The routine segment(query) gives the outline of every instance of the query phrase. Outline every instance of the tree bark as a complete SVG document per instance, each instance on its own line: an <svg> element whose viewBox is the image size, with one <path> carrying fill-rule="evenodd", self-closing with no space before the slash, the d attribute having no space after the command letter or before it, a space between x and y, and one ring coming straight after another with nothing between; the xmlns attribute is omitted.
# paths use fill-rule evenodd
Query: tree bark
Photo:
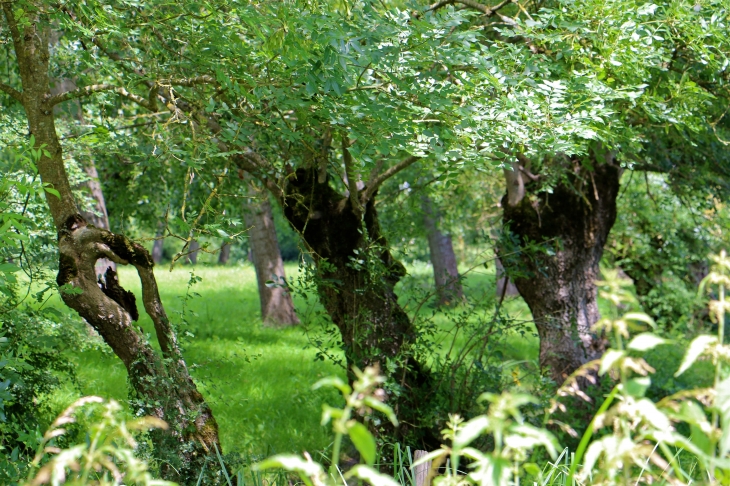
<svg viewBox="0 0 730 486"><path fill-rule="evenodd" d="M231 247L230 243L225 243L221 248L219 253L218 262L221 265L226 265L228 262L230 258L230 253Z"/></svg>
<svg viewBox="0 0 730 486"><path fill-rule="evenodd" d="M197 240L193 240L190 244L188 248L188 253L186 257L187 264L188 263L196 266L200 245Z"/></svg>
<svg viewBox="0 0 730 486"><path fill-rule="evenodd" d="M519 239L522 252L519 257L522 266L515 279L516 286L531 310L540 339L540 364L548 369L553 380L559 384L582 364L602 356L607 342L590 330L599 318L596 283L599 273L599 263L608 234L616 218L616 199L619 187L619 170L610 154L604 161L593 160L594 169L591 173L574 160L572 170L553 189L552 195L545 191L534 193L535 183L525 185L526 196L516 200L505 196L502 201L504 222ZM535 242L544 244L543 251L529 252L527 246Z"/></svg>
<svg viewBox="0 0 730 486"><path fill-rule="evenodd" d="M496 270L496 297L500 300L507 296L518 296L519 292L513 281L508 276L500 258L496 258L495 262Z"/></svg>
<svg viewBox="0 0 730 486"><path fill-rule="evenodd" d="M249 227L249 242L253 264L255 268L258 286L262 321L265 327L285 327L300 324L299 319L296 314L291 296L287 288L284 266L279 247L270 203L267 193L256 191L256 198L251 198L243 207L245 224Z"/></svg>
<svg viewBox="0 0 730 486"><path fill-rule="evenodd" d="M170 430L153 432L156 453L163 459L163 473L168 479L185 482L194 482L205 461L205 457L215 445L219 446L217 425L211 411L191 379L161 302L153 272L153 263L149 254L144 248L124 237L88 223L78 211L64 166L62 149L56 132L53 108L47 101L51 98L49 72L49 29L39 14L30 14L26 25L21 27L15 20L11 3L5 2L2 7L12 37L22 83L22 99L35 149L40 153L37 165L42 182L55 193L46 192L46 198L59 238L59 269L57 280L63 301L95 328L122 361L128 370L131 387L144 413L161 418L170 425ZM142 284L143 304L154 325L163 356L157 354L141 332L132 323L138 316L134 295L119 286L114 270L107 270L102 286L98 285L94 267L99 258L106 258L118 264L131 264L136 268Z"/></svg>
<svg viewBox="0 0 730 486"><path fill-rule="evenodd" d="M85 183L94 201L94 211L83 211L81 213L85 220L97 227L109 231L110 227L109 219L102 187L99 179L99 175L93 160L88 160L83 167L89 179ZM100 258L95 265L95 271L98 276L103 276L109 267L116 272L116 263L106 258Z"/></svg>
<svg viewBox="0 0 730 486"><path fill-rule="evenodd" d="M158 227L153 245L152 252L152 259L155 264L159 264L162 260L163 256L164 244L164 238L162 238L164 229L164 222L159 222Z"/></svg>
<svg viewBox="0 0 730 486"><path fill-rule="evenodd" d="M388 400L401 422L399 430L382 430L394 440L407 439L412 446L434 446L438 439L423 421L422 411L429 402L428 397L434 386L430 373L420 364L415 353L417 330L408 316L398 303L393 287L405 273L403 265L392 257L379 225L373 195L365 206L362 220L353 209L352 199L337 192L324 180L319 182L316 168L299 168L288 180L284 202L284 213L291 224L302 236L313 257L318 273L316 282L320 299L328 314L340 331L351 380L351 366L362 369L366 366L377 365L389 375L390 380L388 386L392 393Z"/></svg>
<svg viewBox="0 0 730 486"><path fill-rule="evenodd" d="M442 232L439 227L440 216L432 201L427 195L423 195L421 201L423 213L423 218L430 250L430 257L433 267L438 306L455 304L463 299L463 290L459 277L456 258L453 247L452 239L450 235Z"/></svg>

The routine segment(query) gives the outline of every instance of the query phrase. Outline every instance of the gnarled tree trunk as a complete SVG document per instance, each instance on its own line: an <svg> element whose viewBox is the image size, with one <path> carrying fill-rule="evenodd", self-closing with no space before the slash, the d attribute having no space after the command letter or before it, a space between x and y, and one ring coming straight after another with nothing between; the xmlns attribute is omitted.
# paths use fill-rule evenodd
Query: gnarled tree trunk
<svg viewBox="0 0 730 486"><path fill-rule="evenodd" d="M590 328L599 320L596 284L599 274L599 263L608 234L616 218L616 199L619 187L619 170L610 154L605 162L594 160L594 170L589 172L576 161L572 172L566 175L567 180L554 186L552 193L544 191L531 195L530 190L535 184L525 184L524 190L528 197L515 198L509 193L503 198L504 222L513 233L518 236L524 250L527 241L545 244L545 251L536 254L524 252L520 255L521 268L515 283L520 293L531 309L540 339L540 364L550 370L551 376L559 385L576 369L588 361L600 357L605 349L606 341L593 333ZM526 270L529 276L522 276Z"/></svg>
<svg viewBox="0 0 730 486"><path fill-rule="evenodd" d="M430 250L430 257L433 267L437 296L437 302L439 306L453 304L463 300L463 290L459 277L456 258L453 247L451 235L442 232L439 226L440 216L432 201L428 196L424 195L421 200L421 204L423 212L423 218Z"/></svg>
<svg viewBox="0 0 730 486"><path fill-rule="evenodd" d="M194 482L213 446L219 444L217 425L211 411L191 379L159 297L150 255L144 248L123 236L89 224L78 211L64 166L62 149L56 132L49 78L49 32L45 19L26 13L26 24L22 27L16 22L11 3L1 5L13 39L23 90L15 96L25 109L31 134L36 142L34 148L41 153L37 166L43 183L55 193L46 193L48 205L59 236L59 270L57 278L64 302L95 328L126 366L133 391L144 412L167 421L170 426L169 432L159 431L153 434L157 453L163 460L163 473L169 479L184 482ZM101 257L119 264L131 264L136 268L142 283L143 303L154 324L162 355L157 354L141 332L132 323L138 316L134 295L120 286L113 270L106 271L104 285L98 285L94 266Z"/></svg>
<svg viewBox="0 0 730 486"><path fill-rule="evenodd" d="M248 234L252 260L255 268L259 293L262 321L265 326L274 327L282 327L296 325L300 322L295 312L293 302L286 285L285 272L276 234L271 206L266 192L252 191L257 196L244 203L243 209L245 223L250 229Z"/></svg>
<svg viewBox="0 0 730 486"><path fill-rule="evenodd" d="M352 199L335 191L326 181L319 182L316 168L300 168L288 181L284 203L284 213L292 225L302 236L310 251L318 270L318 294L329 316L340 331L348 368L379 364L382 370L388 369L392 394L388 400L401 422L399 431L386 431L393 438L409 438L411 446L420 445L434 446L433 437L423 424L420 412L428 402L428 394L432 392L433 380L416 358L414 347L418 334L411 320L397 302L394 286L406 272L402 264L392 257L380 229L373 196L366 204L362 221L352 208Z"/></svg>

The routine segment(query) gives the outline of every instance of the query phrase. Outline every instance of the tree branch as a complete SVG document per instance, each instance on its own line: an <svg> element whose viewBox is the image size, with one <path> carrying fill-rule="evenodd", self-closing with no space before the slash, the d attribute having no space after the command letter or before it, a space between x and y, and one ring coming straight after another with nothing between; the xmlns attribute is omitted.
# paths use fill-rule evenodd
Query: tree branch
<svg viewBox="0 0 730 486"><path fill-rule="evenodd" d="M7 85L3 83L0 83L0 91L2 91L6 93L16 100L20 102L21 103L23 102L22 93Z"/></svg>
<svg viewBox="0 0 730 486"><path fill-rule="evenodd" d="M360 198L360 202L363 206L367 203L383 182L414 163L422 157L413 156L409 156L393 166L389 168L381 174L374 178L370 184L362 192Z"/></svg>
<svg viewBox="0 0 730 486"><path fill-rule="evenodd" d="M54 106L62 102L77 98L84 97L97 92L111 91L115 90L117 86L106 84L97 84L95 85L91 85L67 91L51 97L48 101L49 106Z"/></svg>
<svg viewBox="0 0 730 486"><path fill-rule="evenodd" d="M343 133L342 138L342 144L343 158L347 180L349 196L350 201L352 205L352 211L357 216L362 216L362 208L359 202L358 197L357 181L354 176L352 164L353 160L348 148L348 143L347 138Z"/></svg>
<svg viewBox="0 0 730 486"><path fill-rule="evenodd" d="M490 17L496 14L496 12L505 6L511 3L516 3L511 0L505 0L494 6L490 7L481 4L474 0L442 0L431 5L426 11L434 11L445 6L450 4L459 3L473 9L480 11L486 16Z"/></svg>

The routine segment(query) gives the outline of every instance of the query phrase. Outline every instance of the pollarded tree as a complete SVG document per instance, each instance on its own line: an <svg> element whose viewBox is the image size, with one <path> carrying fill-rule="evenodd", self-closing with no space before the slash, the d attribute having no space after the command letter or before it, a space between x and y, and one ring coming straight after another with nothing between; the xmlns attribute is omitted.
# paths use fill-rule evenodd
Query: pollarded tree
<svg viewBox="0 0 730 486"><path fill-rule="evenodd" d="M475 117L474 130L485 155L504 161L507 194L502 201L505 225L517 238L517 248L523 251L516 285L531 309L541 339L540 360L558 384L580 365L601 355L606 339L591 329L599 319L595 282L603 249L615 218L620 175L625 170L667 170L678 182L686 172L713 172L715 181L729 177L723 168L727 155L715 151L707 158L710 138L723 132L721 126L728 95L728 2L719 1L703 3L680 1L661 4L618 0L577 2L563 1L533 3L505 2L489 5L463 0L444 1L428 7L429 12L452 9L468 9L477 16L471 28L480 29L480 40L470 48L497 54L484 63L490 67L475 74L483 81L472 94L472 100L485 99ZM527 251L535 242L544 246L538 254Z"/></svg>
<svg viewBox="0 0 730 486"><path fill-rule="evenodd" d="M157 452L164 461L162 466L166 477L183 481L194 481L200 471L208 454L219 445L217 425L211 411L191 378L160 299L153 271L153 261L145 248L123 236L90 224L80 213L72 192L64 165L64 154L55 126L54 106L74 98L91 94L102 87L86 87L51 95L50 64L51 60L50 39L51 28L63 21L67 14L45 4L4 2L3 7L3 26L14 49L14 56L6 61L16 70L22 83L18 88L0 83L1 89L23 107L27 118L31 144L37 155L37 168L47 192L46 197L53 222L58 232L59 268L57 279L63 301L96 329L127 368L132 389L144 413L156 416L168 422L171 430L153 435ZM133 324L139 317L134 296L120 286L113 270L106 271L104 282L98 285L94 266L101 257L122 265L134 265L142 283L144 309L153 321L162 355L157 353L139 330ZM127 95L127 90L120 86L103 88Z"/></svg>

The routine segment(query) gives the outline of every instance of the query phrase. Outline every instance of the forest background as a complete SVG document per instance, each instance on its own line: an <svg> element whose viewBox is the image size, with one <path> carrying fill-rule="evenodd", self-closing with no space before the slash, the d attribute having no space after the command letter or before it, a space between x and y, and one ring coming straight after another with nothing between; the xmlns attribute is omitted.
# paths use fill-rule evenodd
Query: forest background
<svg viewBox="0 0 730 486"><path fill-rule="evenodd" d="M63 434L54 418L81 395L99 395L124 405L106 405L105 426L150 416L157 428L142 435L134 459L116 459L182 484L221 483L270 453L320 451L327 467L354 460L393 474L402 447L447 453L453 472L439 470L439 480L506 484L514 478L538 478L558 442L577 454L564 476L612 481L648 477L669 481L723 481L728 468L724 298L728 216L728 14L728 1L504 1L491 5L465 0L428 3L393 1L176 2L1 2L0 140L0 446L5 454L0 470L9 485L80 469L52 454L79 443L102 411L93 407ZM313 481L338 480L286 458L274 463ZM378 486L376 470L357 467L349 473ZM316 419L322 406L335 427L335 441ZM344 396L310 385L327 375ZM468 477L457 467L463 452L474 470ZM112 469L103 461L88 470L102 476ZM502 434L520 441L502 448ZM651 421L655 409L667 422ZM672 436L657 436L672 423Z"/></svg>

